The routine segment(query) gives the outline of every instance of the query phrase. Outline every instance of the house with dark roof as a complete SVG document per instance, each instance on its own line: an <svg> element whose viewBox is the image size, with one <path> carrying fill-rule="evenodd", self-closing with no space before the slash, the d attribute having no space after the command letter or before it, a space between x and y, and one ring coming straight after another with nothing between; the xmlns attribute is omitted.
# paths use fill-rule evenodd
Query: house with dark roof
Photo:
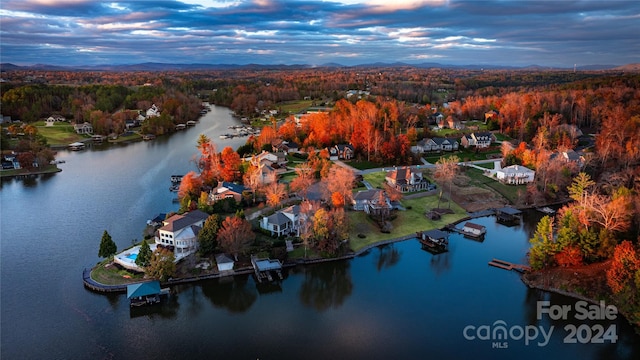
<svg viewBox="0 0 640 360"><path fill-rule="evenodd" d="M277 212L267 217L263 217L260 223L260 228L270 231L272 236L277 236L288 235L299 236L302 219L301 209L300 205L292 205Z"/></svg>
<svg viewBox="0 0 640 360"><path fill-rule="evenodd" d="M161 227L156 231L155 238L155 244L172 250L177 260L195 252L198 248L198 241L197 236L209 215L199 210L195 210L182 214L176 214L164 220Z"/></svg>
<svg viewBox="0 0 640 360"><path fill-rule="evenodd" d="M242 185L237 184L229 182L225 182L219 181L217 186L210 191L209 196L209 202L214 203L220 200L229 198L233 198L237 202L242 201L242 195L246 188Z"/></svg>
<svg viewBox="0 0 640 360"><path fill-rule="evenodd" d="M354 195L352 202L353 209L357 211L364 211L368 214L377 214L383 211L390 211L392 208L390 201L383 190L377 189L370 189L368 190L360 191Z"/></svg>
<svg viewBox="0 0 640 360"><path fill-rule="evenodd" d="M418 154L426 152L439 151L455 151L459 149L459 144L457 140L450 138L433 137L435 138L426 138L417 142L416 146L412 148L413 152Z"/></svg>
<svg viewBox="0 0 640 360"><path fill-rule="evenodd" d="M478 149L486 148L490 146L493 141L495 141L495 136L490 132L474 132L469 134L465 134L461 139L461 143L465 148L474 147Z"/></svg>
<svg viewBox="0 0 640 360"><path fill-rule="evenodd" d="M349 160L353 158L354 154L354 147L350 144L338 144L328 149L330 154L330 160Z"/></svg>
<svg viewBox="0 0 640 360"><path fill-rule="evenodd" d="M423 177L423 173L405 165L404 167L397 168L391 171L387 172L385 179L390 186L401 192L414 192L429 189L430 183L428 180Z"/></svg>

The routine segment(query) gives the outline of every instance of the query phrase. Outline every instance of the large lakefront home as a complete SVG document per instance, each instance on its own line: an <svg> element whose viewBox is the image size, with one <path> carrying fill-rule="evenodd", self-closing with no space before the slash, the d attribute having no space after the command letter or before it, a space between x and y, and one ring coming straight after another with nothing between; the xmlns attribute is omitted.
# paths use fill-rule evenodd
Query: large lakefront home
<svg viewBox="0 0 640 360"><path fill-rule="evenodd" d="M423 173L408 166L404 166L395 169L391 171L387 172L385 179L390 186L403 193L406 192L414 192L429 189L430 183L428 180L423 177Z"/></svg>
<svg viewBox="0 0 640 360"><path fill-rule="evenodd" d="M506 184L514 185L527 184L533 182L536 172L521 165L512 165L503 168L496 171L496 178L500 181Z"/></svg>
<svg viewBox="0 0 640 360"><path fill-rule="evenodd" d="M155 244L173 250L176 259L184 257L195 252L198 247L198 241L197 236L209 215L199 210L195 210L182 214L177 214L170 217L162 222L163 226L156 231L155 238Z"/></svg>
<svg viewBox="0 0 640 360"><path fill-rule="evenodd" d="M260 222L260 227L270 232L272 236L278 236L289 235L300 236L300 228L302 220L301 213L301 209L300 205L294 205L278 211L271 215L263 217Z"/></svg>

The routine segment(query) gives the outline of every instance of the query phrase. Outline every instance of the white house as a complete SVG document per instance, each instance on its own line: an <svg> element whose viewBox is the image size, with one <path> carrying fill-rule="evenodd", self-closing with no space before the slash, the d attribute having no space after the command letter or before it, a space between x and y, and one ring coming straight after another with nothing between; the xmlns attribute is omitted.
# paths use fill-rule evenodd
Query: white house
<svg viewBox="0 0 640 360"><path fill-rule="evenodd" d="M472 146L479 149L488 147L492 144L490 143L495 140L495 136L490 132L472 132L474 133L464 135L461 139L462 144L466 149Z"/></svg>
<svg viewBox="0 0 640 360"><path fill-rule="evenodd" d="M532 170L520 165L512 165L503 168L496 171L496 178L503 183L515 185L526 184L533 182L535 175L535 171Z"/></svg>
<svg viewBox="0 0 640 360"><path fill-rule="evenodd" d="M161 116L160 115L160 111L156 105L154 103L146 112L146 118L155 117Z"/></svg>
<svg viewBox="0 0 640 360"><path fill-rule="evenodd" d="M267 217L263 217L260 223L260 227L271 232L271 236L293 235L296 236L300 236L301 218L301 209L299 205L293 205L279 211Z"/></svg>
<svg viewBox="0 0 640 360"><path fill-rule="evenodd" d="M173 249L176 259L184 257L196 251L199 243L197 236L209 215L199 210L195 210L187 213L174 215L162 222L163 226L156 231L155 238L155 244L166 248Z"/></svg>
<svg viewBox="0 0 640 360"><path fill-rule="evenodd" d="M85 134L89 135L93 134L93 128L91 124L87 122L82 123L84 124L75 124L74 126L74 130L75 130L77 134Z"/></svg>

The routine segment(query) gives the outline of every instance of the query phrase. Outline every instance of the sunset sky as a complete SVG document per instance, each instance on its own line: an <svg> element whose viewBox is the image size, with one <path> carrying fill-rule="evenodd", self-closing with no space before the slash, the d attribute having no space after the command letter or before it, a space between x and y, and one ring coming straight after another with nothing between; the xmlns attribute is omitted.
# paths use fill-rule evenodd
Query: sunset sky
<svg viewBox="0 0 640 360"><path fill-rule="evenodd" d="M549 1L345 0L327 1L229 0L133 1L111 2L91 0L1 0L0 5L0 61L23 65L41 64L72 65L133 64L147 62L225 64L299 64L320 65L332 62L347 65L387 62L423 63L428 62L457 65L482 64L523 66L532 65L567 67L595 64L621 65L640 62L640 1Z"/></svg>

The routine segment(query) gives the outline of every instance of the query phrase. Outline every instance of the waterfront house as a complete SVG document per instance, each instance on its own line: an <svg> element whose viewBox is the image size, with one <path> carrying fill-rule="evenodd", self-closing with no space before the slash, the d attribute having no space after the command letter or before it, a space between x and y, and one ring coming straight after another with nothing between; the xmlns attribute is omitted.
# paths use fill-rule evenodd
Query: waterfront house
<svg viewBox="0 0 640 360"><path fill-rule="evenodd" d="M485 119L485 123L487 123L488 120L492 120L493 119L497 120L499 116L499 112L495 110L490 110L484 114Z"/></svg>
<svg viewBox="0 0 640 360"><path fill-rule="evenodd" d="M430 185L429 181L423 177L423 173L408 166L397 168L391 171L387 172L385 179L390 186L403 193L419 191L428 189Z"/></svg>
<svg viewBox="0 0 640 360"><path fill-rule="evenodd" d="M536 172L521 165L512 165L503 168L496 171L496 178L503 183L512 185L516 185L527 184L533 182Z"/></svg>
<svg viewBox="0 0 640 360"><path fill-rule="evenodd" d="M354 210L359 211L364 211L368 214L377 214L383 211L389 211L392 209L392 205L383 190L375 189L370 189L368 190L360 191L354 195L352 203Z"/></svg>
<svg viewBox="0 0 640 360"><path fill-rule="evenodd" d="M87 122L85 122L81 124L74 124L74 131L78 134L84 135L83 134L89 135L93 134L93 128L91 124Z"/></svg>
<svg viewBox="0 0 640 360"><path fill-rule="evenodd" d="M146 111L146 118L157 117L161 116L160 115L160 111L158 107L154 104Z"/></svg>
<svg viewBox="0 0 640 360"><path fill-rule="evenodd" d="M229 182L225 182L219 181L217 186L210 191L209 196L209 202L214 203L220 200L231 198L238 202L242 201L242 195L246 188L241 185Z"/></svg>
<svg viewBox="0 0 640 360"><path fill-rule="evenodd" d="M270 232L272 236L276 236L277 237L289 234L292 231L293 223L291 219L281 212L277 212L267 217L263 217L260 223L260 227Z"/></svg>
<svg viewBox="0 0 640 360"><path fill-rule="evenodd" d="M182 214L177 214L170 217L162 222L162 226L156 231L155 240L156 245L165 247L173 250L177 260L195 252L198 247L198 241L197 236L205 221L209 215L199 210L196 210Z"/></svg>

